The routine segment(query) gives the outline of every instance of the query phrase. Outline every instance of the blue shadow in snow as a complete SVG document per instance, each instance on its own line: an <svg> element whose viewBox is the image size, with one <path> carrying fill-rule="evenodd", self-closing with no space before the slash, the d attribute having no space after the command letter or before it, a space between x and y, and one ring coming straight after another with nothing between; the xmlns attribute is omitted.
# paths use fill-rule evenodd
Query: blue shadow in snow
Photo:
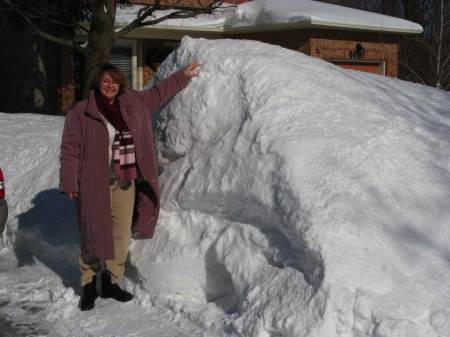
<svg viewBox="0 0 450 337"><path fill-rule="evenodd" d="M64 286L77 289L79 282L78 259L80 249L79 244L79 233L76 215L75 203L69 199L66 195L62 194L56 189L52 189L39 192L32 200L33 206L30 210L18 215L18 228L14 245L14 250L17 257L19 266L34 264L37 259L61 277Z"/></svg>

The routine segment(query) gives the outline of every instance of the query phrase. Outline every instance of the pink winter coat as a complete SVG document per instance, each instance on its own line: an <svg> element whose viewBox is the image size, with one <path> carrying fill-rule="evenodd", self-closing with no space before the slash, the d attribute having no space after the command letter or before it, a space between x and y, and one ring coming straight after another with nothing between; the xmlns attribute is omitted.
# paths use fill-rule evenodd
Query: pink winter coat
<svg viewBox="0 0 450 337"><path fill-rule="evenodd" d="M93 90L88 99L79 103L67 114L62 137L60 164L60 191L65 193L72 192L79 192L77 203L82 255L105 260L114 258L111 210L109 164L109 135L98 108L97 108ZM137 164L144 179L148 183L147 188L138 188L133 219L133 230L150 239L153 235L160 208L159 198L160 193L154 143L151 122L151 113L165 103L174 95L185 87L189 81L182 71L178 71L159 83L153 88L147 91L140 91L128 90L119 96L120 108L124 119L131 132L134 141Z"/></svg>

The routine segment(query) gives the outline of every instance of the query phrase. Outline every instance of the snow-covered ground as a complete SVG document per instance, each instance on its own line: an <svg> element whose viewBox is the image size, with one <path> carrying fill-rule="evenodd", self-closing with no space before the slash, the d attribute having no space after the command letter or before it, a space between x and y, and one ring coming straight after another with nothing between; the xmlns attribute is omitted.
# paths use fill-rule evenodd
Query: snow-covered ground
<svg viewBox="0 0 450 337"><path fill-rule="evenodd" d="M0 163L7 179L6 187L11 214L2 243L0 271L0 320L19 322L19 329L34 329L34 335L64 336L237 337L450 337L450 93L394 79L341 69L326 62L274 46L251 41L183 39L180 47L163 64L158 74L161 79L195 58L202 62L201 74L160 112L156 144L162 166L163 208L155 239L133 242L125 285L137 298L127 305L100 299L92 313L77 310L77 271L78 239L73 204L57 191L59 142L63 119L59 117L0 114Z"/></svg>

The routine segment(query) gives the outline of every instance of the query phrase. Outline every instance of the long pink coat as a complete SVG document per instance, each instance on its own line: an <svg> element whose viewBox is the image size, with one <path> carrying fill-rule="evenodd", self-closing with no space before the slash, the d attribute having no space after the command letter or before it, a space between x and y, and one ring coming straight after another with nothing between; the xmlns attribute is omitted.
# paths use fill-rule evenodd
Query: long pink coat
<svg viewBox="0 0 450 337"><path fill-rule="evenodd" d="M79 197L77 201L82 255L93 257L104 260L114 258L111 210L109 164L109 137L108 132L95 101L93 90L88 99L79 103L67 114L62 137L60 164L60 183L59 187L61 192L79 192ZM151 113L165 103L174 95L185 87L189 81L182 71L178 71L159 83L153 88L147 91L140 91L128 90L119 96L120 108L124 119L131 132L134 141L137 164L144 179L152 189L146 188L138 190L134 214L133 229L147 237L152 238L160 209L159 197L160 193L154 143L151 122Z"/></svg>

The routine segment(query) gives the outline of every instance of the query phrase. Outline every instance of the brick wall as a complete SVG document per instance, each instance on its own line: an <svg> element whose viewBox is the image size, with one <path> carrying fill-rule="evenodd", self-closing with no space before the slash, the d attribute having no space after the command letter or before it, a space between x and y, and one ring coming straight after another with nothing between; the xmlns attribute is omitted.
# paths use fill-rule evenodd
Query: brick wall
<svg viewBox="0 0 450 337"><path fill-rule="evenodd" d="M364 61L374 61L385 62L386 76L397 77L398 73L398 38L394 35L374 33L344 31L328 30L292 30L290 31L278 31L240 34L229 34L224 37L231 38L241 38L255 40L282 46L283 47L299 51L312 56L328 60L351 60L349 57L349 52L354 49L359 42L365 50Z"/></svg>
<svg viewBox="0 0 450 337"><path fill-rule="evenodd" d="M384 62L386 76L394 77L398 77L398 36L391 34L387 34L363 32L359 32L332 30L315 30L310 32L310 55L329 60L338 60L349 59L349 52L354 49L358 43L362 45L365 50L363 61L375 61Z"/></svg>
<svg viewBox="0 0 450 337"><path fill-rule="evenodd" d="M377 61L384 62L385 66L386 75L392 77L397 77L398 73L398 44L379 43L355 41L342 41L327 39L315 39L311 39L310 51L310 55L316 57L328 60L338 60L349 59L349 52L354 49L359 42L365 50L364 57L364 61Z"/></svg>

